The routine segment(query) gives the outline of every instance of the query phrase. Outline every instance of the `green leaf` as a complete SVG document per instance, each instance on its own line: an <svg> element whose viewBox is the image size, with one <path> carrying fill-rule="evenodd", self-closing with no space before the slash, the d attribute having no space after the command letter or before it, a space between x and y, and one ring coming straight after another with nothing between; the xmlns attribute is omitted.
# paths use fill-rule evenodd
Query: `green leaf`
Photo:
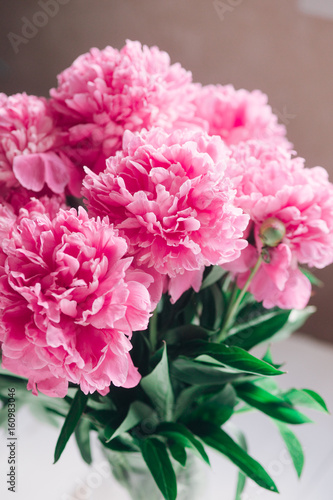
<svg viewBox="0 0 333 500"><path fill-rule="evenodd" d="M241 372L236 372L229 368L225 368L217 366L209 365L193 360L181 357L180 357L174 361L171 368L173 377L181 381L189 384L208 385L221 385L236 379L243 375Z"/></svg>
<svg viewBox="0 0 333 500"><path fill-rule="evenodd" d="M82 457L85 462L90 465L92 462L91 450L90 445L90 436L91 424L88 419L81 419L78 423L75 429L75 436L78 447Z"/></svg>
<svg viewBox="0 0 333 500"><path fill-rule="evenodd" d="M165 338L168 344L183 343L193 339L206 339L210 337L214 332L206 329L200 326L191 324L184 324L186 325L179 326L169 330L165 334ZM174 350L173 347L170 350L170 351Z"/></svg>
<svg viewBox="0 0 333 500"><path fill-rule="evenodd" d="M242 494L244 490L246 483L246 476L243 472L239 471L237 485L236 491L235 500L242 500ZM248 449L246 439L244 433L239 430L237 430L237 440L242 449L247 453Z"/></svg>
<svg viewBox="0 0 333 500"><path fill-rule="evenodd" d="M14 376L15 375L10 374L3 369L2 369L0 373L0 391L4 390L8 392L8 387L15 387L16 391L19 390L23 390L27 391L27 386L28 380L23 378Z"/></svg>
<svg viewBox="0 0 333 500"><path fill-rule="evenodd" d="M266 350L266 351L262 359L266 362L274 366L274 364L270 347Z"/></svg>
<svg viewBox="0 0 333 500"><path fill-rule="evenodd" d="M180 445L184 447L191 448L195 454L201 458L207 463L210 464L209 459L202 444L201 443L186 426L180 423L168 422L164 422L159 425L156 430L156 433L169 439L172 439Z"/></svg>
<svg viewBox="0 0 333 500"><path fill-rule="evenodd" d="M188 422L195 420L201 420L211 422L219 426L223 425L233 414L235 405L237 404L237 399L236 394L233 388L229 383L224 388L224 389L214 394L203 399L196 408L189 408L188 412L184 416L183 421Z"/></svg>
<svg viewBox="0 0 333 500"><path fill-rule="evenodd" d="M181 297L177 300L175 304L171 304L170 297L166 294L163 295L158 307L159 315L159 323L158 321L159 332L163 333L174 325L176 326L179 324L178 319L183 313L189 304L193 300L194 292L192 288L183 293ZM183 325L183 322L179 323ZM165 335L162 336L165 338Z"/></svg>
<svg viewBox="0 0 333 500"><path fill-rule="evenodd" d="M282 329L278 333L274 340L281 340L288 337L294 332L300 329L310 316L316 312L316 306L308 306L300 311L295 309L291 311L288 321Z"/></svg>
<svg viewBox="0 0 333 500"><path fill-rule="evenodd" d="M203 290L212 285L221 279L227 272L219 266L213 266L210 272L204 279L201 286L200 290Z"/></svg>
<svg viewBox="0 0 333 500"><path fill-rule="evenodd" d="M238 331L234 334L229 336L225 341L228 345L240 347L247 351L251 349L255 346L270 339L285 326L292 311L287 311L279 310L259 317L249 321L245 324L239 325L238 328L233 328L230 332Z"/></svg>
<svg viewBox="0 0 333 500"><path fill-rule="evenodd" d="M108 442L105 441L104 433L103 430L100 430L98 437L100 441L105 448L110 449L115 451L126 452L136 452L140 451L138 447L134 442L133 438L127 433L123 434Z"/></svg>
<svg viewBox="0 0 333 500"><path fill-rule="evenodd" d="M163 496L167 500L175 500L177 496L177 485L175 473L168 454L166 446L163 442L155 438L147 438L140 443L142 455L155 481Z"/></svg>
<svg viewBox="0 0 333 500"><path fill-rule="evenodd" d="M302 406L310 408L316 410L324 412L329 413L329 411L324 400L319 394L314 391L307 389L292 389L283 394L283 397L293 405L298 406Z"/></svg>
<svg viewBox="0 0 333 500"><path fill-rule="evenodd" d="M103 411L116 411L117 409L115 405L110 398L108 398L101 396L101 400L93 400L90 398L87 403L87 411L98 411L96 412Z"/></svg>
<svg viewBox="0 0 333 500"><path fill-rule="evenodd" d="M67 415L62 428L56 445L54 457L54 463L56 463L60 457L68 441L80 419L84 411L89 395L85 395L80 389L78 389L72 403L69 411Z"/></svg>
<svg viewBox="0 0 333 500"><path fill-rule="evenodd" d="M188 357L197 357L201 355L209 356L223 365L235 369L240 372L266 376L274 376L282 374L284 373L276 369L276 368L262 360L261 360L250 354L245 350L239 347L229 346L221 344L199 340L194 340L186 344L183 349Z"/></svg>
<svg viewBox="0 0 333 500"><path fill-rule="evenodd" d="M115 438L121 434L131 429L137 425L143 420L152 416L153 412L152 408L140 401L134 401L130 406L127 414L124 419L116 429L114 427L114 422L107 426L105 430L105 434L106 442L108 442Z"/></svg>
<svg viewBox="0 0 333 500"><path fill-rule="evenodd" d="M150 347L147 338L142 331L138 331L132 336L131 341L132 345L131 356L134 366L138 368L141 375L144 376L148 373L149 357L149 351Z"/></svg>
<svg viewBox="0 0 333 500"><path fill-rule="evenodd" d="M151 400L158 413L162 418L164 420L172 420L174 397L169 374L168 360L166 344L164 344L162 358L152 372L141 380L140 385L141 387Z"/></svg>
<svg viewBox="0 0 333 500"><path fill-rule="evenodd" d="M264 413L278 420L292 424L299 424L308 423L312 421L305 415L301 413L283 399L275 395L271 394L262 388L250 383L247 383L236 386L235 388L240 399L241 399L251 406Z"/></svg>
<svg viewBox="0 0 333 500"><path fill-rule="evenodd" d="M179 395L175 404L174 411L174 418L175 422L188 408L190 408L193 403L197 401L198 397L205 393L218 390L216 386L208 387L210 386L194 385L189 387L188 387L181 391Z"/></svg>
<svg viewBox="0 0 333 500"><path fill-rule="evenodd" d="M201 292L200 291L200 296L202 303L202 312L200 318L200 325L208 330L215 331L221 328L222 324L223 315L225 300L221 291L219 287L215 284Z"/></svg>
<svg viewBox="0 0 333 500"><path fill-rule="evenodd" d="M281 422L274 420L286 445L293 462L295 469L297 473L298 477L300 477L303 469L304 463L304 457L303 450L301 444L295 434L289 429L287 425Z"/></svg>
<svg viewBox="0 0 333 500"><path fill-rule="evenodd" d="M271 491L278 492L275 484L263 467L255 460L223 430L216 426L207 422L197 422L197 423L193 430L204 442L224 455L232 461L243 473L254 481L260 486Z"/></svg>
<svg viewBox="0 0 333 500"><path fill-rule="evenodd" d="M186 451L184 447L179 444L175 441L171 440L168 440L167 442L169 450L170 450L172 457L184 467L186 465L187 457Z"/></svg>
<svg viewBox="0 0 333 500"><path fill-rule="evenodd" d="M281 397L281 391L279 386L276 381L276 379L271 377L270 378L266 377L256 381L256 386L258 386L267 391L271 394Z"/></svg>
<svg viewBox="0 0 333 500"><path fill-rule="evenodd" d="M319 287L323 287L324 285L324 283L311 272L308 269L299 267L300 271L306 276L312 285Z"/></svg>

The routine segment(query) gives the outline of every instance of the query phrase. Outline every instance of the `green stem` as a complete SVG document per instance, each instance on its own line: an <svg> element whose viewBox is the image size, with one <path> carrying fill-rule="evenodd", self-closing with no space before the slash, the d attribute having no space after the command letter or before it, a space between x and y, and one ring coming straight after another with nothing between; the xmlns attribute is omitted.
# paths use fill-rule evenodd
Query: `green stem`
<svg viewBox="0 0 333 500"><path fill-rule="evenodd" d="M220 342L224 341L227 336L228 331L230 326L234 320L244 296L247 291L252 280L254 276L257 272L262 262L262 256L260 255L247 280L236 300L235 301L236 293L235 293L236 287L234 290L231 297L228 309L226 315L224 323L220 332L217 337L217 341Z"/></svg>
<svg viewBox="0 0 333 500"><path fill-rule="evenodd" d="M157 308L155 308L155 309L151 318L150 317L149 326L149 338L151 347L151 351L153 354L156 350L158 339L158 315Z"/></svg>

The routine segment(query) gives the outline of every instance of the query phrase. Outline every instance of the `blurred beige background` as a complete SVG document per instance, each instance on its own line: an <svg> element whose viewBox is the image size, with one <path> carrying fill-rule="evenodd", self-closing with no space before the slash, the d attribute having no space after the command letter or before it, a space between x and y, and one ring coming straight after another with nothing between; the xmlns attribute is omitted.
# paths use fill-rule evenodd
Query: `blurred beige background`
<svg viewBox="0 0 333 500"><path fill-rule="evenodd" d="M56 74L69 65L80 54L95 46L103 49L107 44L121 49L126 38L157 46L169 52L173 62L179 61L185 68L192 71L194 81L205 83L232 83L236 88L259 89L268 94L270 104L288 130L288 135L299 155L306 158L308 166L322 165L329 171L333 182L333 0L110 0L0 0L0 90L8 94L25 91L36 95L47 95L48 89L56 84ZM303 329L313 335L333 341L333 266L316 274L325 281L325 288L316 290L312 302L320 310Z"/></svg>

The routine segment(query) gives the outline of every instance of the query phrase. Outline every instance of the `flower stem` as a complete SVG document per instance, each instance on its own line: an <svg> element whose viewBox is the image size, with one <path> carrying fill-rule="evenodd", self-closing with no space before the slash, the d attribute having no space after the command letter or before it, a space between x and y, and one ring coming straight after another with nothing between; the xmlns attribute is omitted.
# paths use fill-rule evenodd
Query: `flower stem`
<svg viewBox="0 0 333 500"><path fill-rule="evenodd" d="M262 262L262 256L260 255L247 280L245 284L237 298L235 293L236 287L234 289L230 300L224 323L220 332L217 337L217 341L220 342L224 341L228 334L228 330L234 319L238 311L240 305L244 297L245 293L246 293L253 278L259 269Z"/></svg>
<svg viewBox="0 0 333 500"><path fill-rule="evenodd" d="M149 324L149 341L150 339L151 352L154 353L156 349L158 340L158 314L157 309L156 307L150 319Z"/></svg>

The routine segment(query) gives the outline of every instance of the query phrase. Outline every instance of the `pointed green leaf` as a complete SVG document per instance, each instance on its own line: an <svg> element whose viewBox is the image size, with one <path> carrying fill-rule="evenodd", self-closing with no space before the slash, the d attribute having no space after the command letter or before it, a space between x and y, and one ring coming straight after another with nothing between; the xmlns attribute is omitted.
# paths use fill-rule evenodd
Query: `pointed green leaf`
<svg viewBox="0 0 333 500"><path fill-rule="evenodd" d="M226 339L226 343L231 346L237 346L247 351L259 344L270 339L285 326L292 311L279 310L250 320L246 323L233 328L230 333L235 332Z"/></svg>
<svg viewBox="0 0 333 500"><path fill-rule="evenodd" d="M194 385L184 389L179 395L175 404L174 413L174 420L177 421L180 416L196 401L199 396L208 392L208 394L211 390L216 391L216 387L213 386L213 390L210 386Z"/></svg>
<svg viewBox="0 0 333 500"><path fill-rule="evenodd" d="M200 318L200 325L204 328L213 331L220 329L222 325L223 313L225 304L225 300L221 291L219 287L215 284L201 292L200 293L200 298L202 302L202 312Z"/></svg>
<svg viewBox="0 0 333 500"><path fill-rule="evenodd" d="M274 340L281 340L286 338L296 331L300 329L310 316L316 312L316 306L308 306L301 310L295 310L297 309L292 310L289 317L287 322L281 330L277 334Z"/></svg>
<svg viewBox="0 0 333 500"><path fill-rule="evenodd" d="M319 287L323 287L324 285L324 283L311 272L308 269L304 268L299 268L302 273L306 276L312 285Z"/></svg>
<svg viewBox="0 0 333 500"><path fill-rule="evenodd" d="M274 364L270 347L266 350L266 351L262 359L266 362L274 366Z"/></svg>
<svg viewBox="0 0 333 500"><path fill-rule="evenodd" d="M221 385L241 377L242 373L228 368L224 368L221 366L208 365L194 360L180 357L172 363L172 376L177 379L188 384L209 385Z"/></svg>
<svg viewBox="0 0 333 500"><path fill-rule="evenodd" d="M130 406L127 414L124 419L116 429L114 429L114 424L106 427L105 434L106 442L108 442L115 438L121 434L131 429L137 425L146 418L151 417L153 412L151 407L140 401L134 401Z"/></svg>
<svg viewBox="0 0 333 500"><path fill-rule="evenodd" d="M78 423L75 429L75 436L78 447L82 457L85 462L90 465L92 462L91 450L90 445L90 434L91 424L89 420L82 418Z"/></svg>
<svg viewBox="0 0 333 500"><path fill-rule="evenodd" d="M162 418L164 420L171 420L173 411L174 397L169 374L168 360L166 344L164 344L162 358L160 361L151 373L145 377L143 377L140 383L141 387L151 400L158 413Z"/></svg>
<svg viewBox="0 0 333 500"><path fill-rule="evenodd" d="M311 422L311 420L305 415L301 413L283 399L266 391L260 387L249 383L244 383L235 387L237 392L238 397L254 408L278 420L292 424L302 424Z"/></svg>
<svg viewBox="0 0 333 500"><path fill-rule="evenodd" d="M203 290L209 287L215 283L224 276L227 272L219 266L213 266L211 270L207 276L205 278L202 283L200 290Z"/></svg>
<svg viewBox="0 0 333 500"><path fill-rule="evenodd" d="M197 357L201 355L209 356L211 357L223 365L233 368L241 372L267 376L274 376L282 374L284 372L278 370L273 366L255 357L242 348L221 344L200 340L196 340L186 343L183 349L187 357Z"/></svg>
<svg viewBox="0 0 333 500"><path fill-rule="evenodd" d="M229 383L224 388L224 389L212 395L205 398L201 398L202 402L195 408L189 408L188 413L184 416L183 421L188 422L195 420L202 420L214 423L219 426L223 425L233 414L235 405L237 404L237 399L236 394L233 388Z"/></svg>
<svg viewBox="0 0 333 500"><path fill-rule="evenodd" d="M140 443L142 455L159 489L166 500L175 500L177 496L177 485L175 473L168 454L165 444L156 438L147 438Z"/></svg>
<svg viewBox="0 0 333 500"><path fill-rule="evenodd" d="M115 438L108 442L106 442L103 430L101 429L99 432L98 437L100 441L105 448L110 449L115 451L126 452L136 452L140 451L138 446L134 442L133 438L127 433L121 435Z"/></svg>
<svg viewBox="0 0 333 500"><path fill-rule="evenodd" d="M185 325L175 327L175 328L168 330L165 334L165 338L168 344L179 343L184 343L190 340L195 339L206 339L210 337L214 332L200 326L191 324L183 324ZM172 347L170 350L172 351Z"/></svg>
<svg viewBox="0 0 333 500"><path fill-rule="evenodd" d="M314 391L307 389L291 389L283 395L285 399L295 406L302 406L310 408L316 410L324 412L329 413L329 411L324 400L319 394Z"/></svg>
<svg viewBox="0 0 333 500"><path fill-rule="evenodd" d="M286 424L276 421L275 422L286 445L293 462L295 469L297 473L298 477L300 477L303 469L304 463L304 456L302 447L300 442L296 436L289 428Z"/></svg>
<svg viewBox="0 0 333 500"><path fill-rule="evenodd" d="M78 389L72 403L69 411L67 415L62 428L56 445L54 457L54 463L56 463L60 457L68 441L80 419L85 408L89 395L85 395L80 389Z"/></svg>
<svg viewBox="0 0 333 500"><path fill-rule="evenodd" d="M223 430L216 426L207 422L197 422L195 426L192 430L208 445L220 452L232 461L243 473L254 481L260 486L271 491L278 492L277 488L274 482L262 466L255 460Z"/></svg>
<svg viewBox="0 0 333 500"><path fill-rule="evenodd" d="M246 476L243 472L239 471L237 485L236 491L235 500L242 500L242 494L244 490L246 483ZM237 439L239 444L244 451L247 452L248 450L246 439L244 433L239 430L237 430Z"/></svg>
<svg viewBox="0 0 333 500"><path fill-rule="evenodd" d="M183 467L185 467L187 459L186 449L175 441L171 440L168 440L167 444L171 454L174 459L175 460L180 463Z"/></svg>
<svg viewBox="0 0 333 500"><path fill-rule="evenodd" d="M156 430L157 434L161 435L173 440L184 447L191 448L195 454L201 458L207 463L210 464L209 459L202 444L201 443L186 426L180 423L168 422L164 422L159 425Z"/></svg>

